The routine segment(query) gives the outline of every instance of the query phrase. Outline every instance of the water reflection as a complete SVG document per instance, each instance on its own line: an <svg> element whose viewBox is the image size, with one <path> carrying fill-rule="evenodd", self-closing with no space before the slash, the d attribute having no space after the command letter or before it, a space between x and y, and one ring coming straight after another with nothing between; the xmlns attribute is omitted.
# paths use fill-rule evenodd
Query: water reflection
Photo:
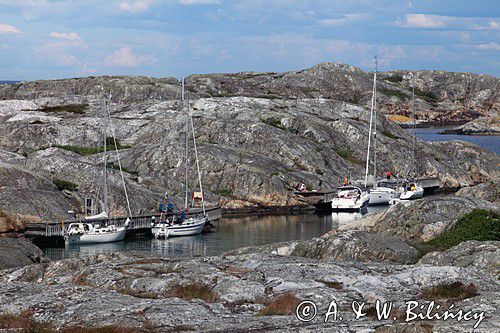
<svg viewBox="0 0 500 333"><path fill-rule="evenodd" d="M310 239L321 235L344 224L351 222L362 217L362 213L348 213L341 212L321 215L312 213L308 214L290 215L252 216L233 218L223 218L217 223L214 231L208 234L186 237L170 238L166 240L157 240L147 237L140 239L127 239L121 242L115 243L91 245L72 245L66 248L55 249L51 248L43 250L49 257L55 260L64 258L102 253L112 253L122 251L145 251L157 256L175 257L184 256L207 256L216 255L226 251L245 246L254 246L283 241ZM386 209L385 207L370 207L369 211L374 212Z"/></svg>

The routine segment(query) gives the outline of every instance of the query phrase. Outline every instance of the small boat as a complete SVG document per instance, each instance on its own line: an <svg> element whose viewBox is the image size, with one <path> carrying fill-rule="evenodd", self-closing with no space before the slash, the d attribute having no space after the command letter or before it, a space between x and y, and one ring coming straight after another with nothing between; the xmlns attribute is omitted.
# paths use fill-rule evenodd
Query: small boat
<svg viewBox="0 0 500 333"><path fill-rule="evenodd" d="M410 200L422 198L424 194L424 189L419 185L415 182L411 182L404 186L404 187L400 197L401 200Z"/></svg>
<svg viewBox="0 0 500 333"><path fill-rule="evenodd" d="M331 201L331 207L333 211L360 211L368 205L370 198L369 194L358 187L354 186L342 186L337 189L337 193L335 197Z"/></svg>
<svg viewBox="0 0 500 333"><path fill-rule="evenodd" d="M102 226L98 224L86 223L81 222L75 223L71 223L68 227L65 238L69 244L92 244L116 242L124 239L130 219L127 219L124 226L118 227L114 225Z"/></svg>

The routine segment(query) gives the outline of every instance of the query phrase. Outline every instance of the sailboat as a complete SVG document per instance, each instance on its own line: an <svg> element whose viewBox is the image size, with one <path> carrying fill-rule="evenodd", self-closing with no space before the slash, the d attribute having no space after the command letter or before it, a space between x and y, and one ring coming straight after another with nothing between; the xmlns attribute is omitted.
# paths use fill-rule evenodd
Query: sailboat
<svg viewBox="0 0 500 333"><path fill-rule="evenodd" d="M418 184L416 180L411 180L409 181L405 181L403 185L402 192L400 196L400 200L411 200L421 198L423 197L424 191L423 187ZM416 121L414 108L415 90L415 84L413 74L412 75L412 99L411 104L413 123L413 170L415 179L418 173L417 169L416 154L417 147L416 128Z"/></svg>
<svg viewBox="0 0 500 333"><path fill-rule="evenodd" d="M97 214L86 216L84 222L78 222L69 224L64 237L66 244L90 244L116 242L124 239L130 220L128 217L123 225L116 225L109 222L113 221L108 219L108 208L107 161L107 149L108 141L107 137L108 121L111 122L111 118L109 112L108 103L105 99L104 106L106 114L102 122L103 126L102 134L103 138L103 157L102 186L103 194L102 211ZM129 216L131 216L131 212L127 189L126 187L116 140L113 132L112 135L113 140L118 159L118 164L121 175Z"/></svg>
<svg viewBox="0 0 500 333"><path fill-rule="evenodd" d="M162 214L159 221L152 224L152 233L155 238L160 239L165 239L169 237L182 236L187 236L200 234L208 223L208 217L206 213L204 197L199 163L196 142L194 127L192 118L190 114L189 102L186 96L184 79L182 79L182 111L186 110L185 145L185 198L184 207L185 211L179 212L175 214ZM189 135L190 129L192 134L195 157L198 176L198 180L200 191L202 211L201 214L187 216L189 209L188 203L189 193Z"/></svg>
<svg viewBox="0 0 500 333"><path fill-rule="evenodd" d="M377 85L378 63L377 57L375 57L375 68L372 95L370 119L369 137L368 142L367 155L365 173L365 189L367 185L369 169L370 154L372 131L372 122L373 124L373 178L374 176L373 188L369 190L369 205L389 205L394 199L398 198L400 193L391 187L380 186L376 178L377 176Z"/></svg>

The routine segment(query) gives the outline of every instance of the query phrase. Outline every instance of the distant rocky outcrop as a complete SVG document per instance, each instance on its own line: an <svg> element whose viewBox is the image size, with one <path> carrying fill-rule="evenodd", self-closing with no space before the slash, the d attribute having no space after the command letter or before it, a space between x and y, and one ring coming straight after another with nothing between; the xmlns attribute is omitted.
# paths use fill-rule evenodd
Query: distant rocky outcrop
<svg viewBox="0 0 500 333"><path fill-rule="evenodd" d="M291 194L298 183L304 183L309 188L336 187L347 174L355 181L361 181L364 176L369 117L367 106L370 100L371 75L351 66L326 63L305 70L285 73L252 73L193 75L187 79L205 192L210 203L230 208L269 206L288 206L298 204ZM13 170L21 170L15 178L26 178L21 181L11 182L8 176L0 177L1 198L0 207L15 213L41 211L38 215L45 219L66 218L68 210L82 211L82 200L98 193L101 155L95 154L103 109L103 96L111 96L112 129L120 143L120 154L134 214L156 211L166 190L178 204L184 190L181 185L183 177L182 145L185 116L180 110L178 81L172 78L122 77L90 77L72 79L39 81L0 86L0 159L2 172L7 175ZM457 188L476 184L500 177L499 156L472 144L457 141L442 143L418 143L419 173L425 176L438 176L446 188ZM472 81L467 89L460 88L460 74L441 72L421 72L418 82L419 90L438 92L438 104L468 96L478 95L471 107L483 111L497 104L497 78L471 75ZM398 126L379 114L378 148L380 156L377 166L381 173L388 169L407 176L412 170L410 136ZM388 97L389 89L408 93L408 73L381 73L379 103L385 111L406 108L409 100L395 96ZM117 166L117 153L109 152L110 206L114 212L125 212L125 199ZM193 159L189 184L197 185ZM433 104L422 98L418 103L425 109Z"/></svg>
<svg viewBox="0 0 500 333"><path fill-rule="evenodd" d="M452 129L448 129L441 132L441 134L448 134L471 135L500 135L500 113L496 111L496 115L491 115L480 117L467 123Z"/></svg>

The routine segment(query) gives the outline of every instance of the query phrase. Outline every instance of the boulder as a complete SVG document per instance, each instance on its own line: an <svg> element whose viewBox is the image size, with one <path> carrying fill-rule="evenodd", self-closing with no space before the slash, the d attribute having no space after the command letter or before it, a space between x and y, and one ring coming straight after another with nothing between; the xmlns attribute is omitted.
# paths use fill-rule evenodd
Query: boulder
<svg viewBox="0 0 500 333"><path fill-rule="evenodd" d="M457 196L429 196L419 200L409 201L404 201L392 206L386 212L367 218L370 219L376 219L369 222L373 225L370 229L374 232L382 233L398 237L412 243L418 243L431 240L436 237L444 231L452 227L459 218L475 209L498 210L498 207L494 206L489 202L480 199Z"/></svg>
<svg viewBox="0 0 500 333"><path fill-rule="evenodd" d="M46 262L48 260L40 249L29 241L24 238L0 238L0 270L10 268L20 267L36 263Z"/></svg>
<svg viewBox="0 0 500 333"><path fill-rule="evenodd" d="M335 234L327 234L322 237L298 243L294 248L290 255L318 259L333 259L337 261L379 262L389 262L403 264L415 263L419 252L413 247L401 240L389 235L377 233L371 233L362 231L352 230Z"/></svg>
<svg viewBox="0 0 500 333"><path fill-rule="evenodd" d="M473 267L474 269L483 270L491 273L495 276L500 276L500 270L499 262L500 254L500 241L467 241L442 252L432 252L425 255L419 260L419 264L426 265L433 265L437 266L448 265L463 267Z"/></svg>

